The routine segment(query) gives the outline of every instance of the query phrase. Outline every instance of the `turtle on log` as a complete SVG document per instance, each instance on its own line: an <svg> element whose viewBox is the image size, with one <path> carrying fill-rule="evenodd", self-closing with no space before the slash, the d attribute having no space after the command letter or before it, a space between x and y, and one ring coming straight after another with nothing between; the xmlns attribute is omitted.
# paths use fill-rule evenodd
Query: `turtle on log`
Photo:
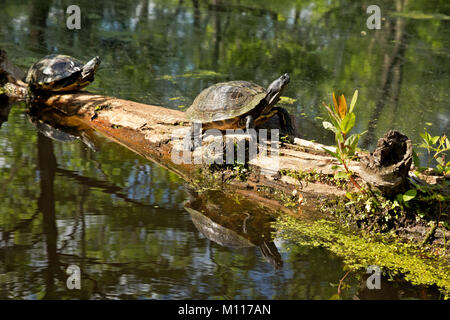
<svg viewBox="0 0 450 320"><path fill-rule="evenodd" d="M248 130L253 128L262 124L275 115L278 114L280 118L280 126L283 131L290 132L294 131L291 124L289 114L284 108L274 106L280 99L282 93L290 81L290 76L286 73L271 83L267 90L260 86L251 82L245 81L234 81L219 83L207 88L200 93L186 112L186 116L191 120L192 124L191 128L184 141L184 148L191 151L200 146L200 140L198 137L202 130L212 129L212 128L221 130L232 129L239 129L244 128ZM201 130L198 129L201 124Z"/></svg>
<svg viewBox="0 0 450 320"><path fill-rule="evenodd" d="M97 56L95 57L85 64L70 56L66 55L53 54L44 57L30 67L25 80L29 85L29 87L32 92L39 91L62 92L79 90L88 85L94 80L95 73L101 63L101 59Z"/></svg>

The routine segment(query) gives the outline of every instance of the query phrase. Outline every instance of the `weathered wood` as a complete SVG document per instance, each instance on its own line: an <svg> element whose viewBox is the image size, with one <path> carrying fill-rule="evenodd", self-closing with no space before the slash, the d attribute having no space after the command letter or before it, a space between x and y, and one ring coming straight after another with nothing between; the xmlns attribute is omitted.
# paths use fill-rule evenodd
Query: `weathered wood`
<svg viewBox="0 0 450 320"><path fill-rule="evenodd" d="M403 178L408 176L408 172L412 162L412 141L398 131L390 130L377 142L377 147L373 153L362 157L360 167L359 173L363 179L373 186L378 188L386 193L388 193L407 188L407 181Z"/></svg>

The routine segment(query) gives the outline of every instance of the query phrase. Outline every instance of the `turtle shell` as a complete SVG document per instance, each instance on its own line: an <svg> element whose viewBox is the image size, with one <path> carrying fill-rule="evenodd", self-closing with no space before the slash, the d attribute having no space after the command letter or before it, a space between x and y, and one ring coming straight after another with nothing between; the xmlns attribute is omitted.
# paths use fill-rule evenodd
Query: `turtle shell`
<svg viewBox="0 0 450 320"><path fill-rule="evenodd" d="M266 97L267 93L263 87L253 83L245 81L231 81L229 82L219 83L209 87L202 91L195 99L191 106L186 112L187 117L192 121L200 123L207 123L232 119L237 118L247 113L252 110Z"/></svg>
<svg viewBox="0 0 450 320"><path fill-rule="evenodd" d="M51 86L55 82L68 78L79 72L81 76L81 71L84 65L82 62L70 56L53 54L45 57L31 66L26 77L26 82L38 87ZM75 76L74 80L76 80Z"/></svg>

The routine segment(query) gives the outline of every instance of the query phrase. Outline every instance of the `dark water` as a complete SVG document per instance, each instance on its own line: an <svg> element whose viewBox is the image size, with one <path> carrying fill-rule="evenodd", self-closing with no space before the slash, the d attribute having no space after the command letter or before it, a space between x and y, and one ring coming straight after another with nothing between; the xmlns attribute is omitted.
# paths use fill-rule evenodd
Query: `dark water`
<svg viewBox="0 0 450 320"><path fill-rule="evenodd" d="M32 123L23 105L14 105L7 120L0 129L0 298L40 299L79 298L143 298L330 299L337 294L337 284L346 272L340 260L324 250L297 246L270 239L272 218L242 199L212 192L195 194L174 174L91 132L60 134L58 142L45 136L49 129L39 121ZM278 2L240 1L221 2L193 1L81 1L82 30L67 31L65 10L71 1L3 1L0 11L0 47L7 50L12 60L25 69L43 55L56 52L72 55L84 60L100 54L103 61L91 91L137 101L183 109L187 108L200 90L216 82L235 79L250 80L265 86L287 70L293 79L285 95L296 100L286 107L297 117L300 135L326 143L332 141L317 117L325 117L320 102L328 100L333 89L350 96L356 87L360 90L356 130L368 130L363 146L372 146L387 129L396 128L416 140L425 126L433 136L448 131L449 109L450 34L449 21L441 18L422 19L388 17L379 31L366 30L363 2L337 1L329 6L327 1ZM347 278L342 298L428 298L435 294L403 283L385 282L380 291L366 290L364 274L353 274ZM417 1L407 9L450 15L446 1ZM80 266L82 274L82 291L66 289L67 267L72 264ZM396 11L396 1L379 2L384 12Z"/></svg>

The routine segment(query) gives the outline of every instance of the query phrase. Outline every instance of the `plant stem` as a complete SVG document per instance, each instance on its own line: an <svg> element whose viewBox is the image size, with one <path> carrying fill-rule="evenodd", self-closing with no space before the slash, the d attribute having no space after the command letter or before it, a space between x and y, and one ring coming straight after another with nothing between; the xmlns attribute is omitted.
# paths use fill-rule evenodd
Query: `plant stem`
<svg viewBox="0 0 450 320"><path fill-rule="evenodd" d="M350 272L352 270L348 270L345 275L344 275L342 279L340 279L338 287L338 295L340 298L341 292L341 287L342 283Z"/></svg>
<svg viewBox="0 0 450 320"><path fill-rule="evenodd" d="M353 176L349 170L345 162L346 161L342 161L345 171L346 171L349 178L352 183L357 189L363 193L366 193L361 187L354 179Z"/></svg>

